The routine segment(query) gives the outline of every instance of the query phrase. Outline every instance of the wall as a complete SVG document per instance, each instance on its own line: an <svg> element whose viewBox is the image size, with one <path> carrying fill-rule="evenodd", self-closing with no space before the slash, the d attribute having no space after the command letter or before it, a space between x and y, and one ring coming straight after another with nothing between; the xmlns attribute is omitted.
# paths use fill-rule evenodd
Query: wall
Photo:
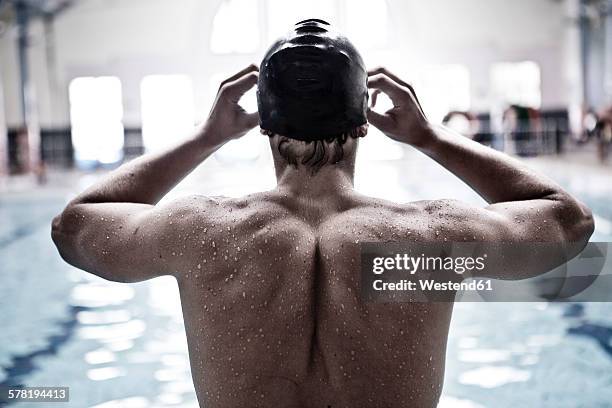
<svg viewBox="0 0 612 408"><path fill-rule="evenodd" d="M46 38L44 25L38 20L31 28L32 47L30 51L32 74L37 90L40 123L43 128L68 126L69 122L67 88L72 77L92 75L117 75L122 79L124 98L124 120L126 127L140 126L139 83L143 75L165 73L186 73L194 78L197 112L205 116L214 91L209 81L212 75L234 71L247 63L259 61L266 46L266 40L253 55L214 56L209 50L209 28L220 1L174 0L81 0L57 18L53 26L54 36ZM564 71L566 59L564 41L566 27L565 8L562 2L549 0L463 0L459 1L441 0L422 1L389 0L389 9L391 21L392 47L369 53L373 58L367 61L370 65L388 64L399 72L408 72L410 68L435 63L462 63L470 69L473 109L489 110L489 67L493 62L532 60L541 64L543 105L551 109L568 105L569 85ZM6 118L10 127L18 125L20 118L14 29L0 36L0 54L6 105ZM49 45L55 46L55 69L49 69L45 48ZM363 21L363 29L368 30L368 21Z"/></svg>

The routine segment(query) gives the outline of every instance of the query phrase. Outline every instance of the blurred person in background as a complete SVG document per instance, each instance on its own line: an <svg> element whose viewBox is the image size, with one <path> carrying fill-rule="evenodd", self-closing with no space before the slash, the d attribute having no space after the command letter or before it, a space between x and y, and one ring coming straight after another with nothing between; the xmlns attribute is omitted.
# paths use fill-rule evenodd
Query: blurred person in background
<svg viewBox="0 0 612 408"><path fill-rule="evenodd" d="M539 111L533 108L512 104L503 112L503 126L506 133L514 143L515 151L518 156L524 157L537 155L538 153L534 146L533 142L539 132L541 132L541 124Z"/></svg>
<svg viewBox="0 0 612 408"><path fill-rule="evenodd" d="M597 120L594 131L598 144L598 156L601 163L605 163L608 157L610 145L612 142L612 105L601 111L597 117Z"/></svg>
<svg viewBox="0 0 612 408"><path fill-rule="evenodd" d="M479 133L480 129L480 124L478 118L471 112L454 110L447 113L442 120L442 124L455 131L467 137L472 140L482 143L484 141L481 134Z"/></svg>

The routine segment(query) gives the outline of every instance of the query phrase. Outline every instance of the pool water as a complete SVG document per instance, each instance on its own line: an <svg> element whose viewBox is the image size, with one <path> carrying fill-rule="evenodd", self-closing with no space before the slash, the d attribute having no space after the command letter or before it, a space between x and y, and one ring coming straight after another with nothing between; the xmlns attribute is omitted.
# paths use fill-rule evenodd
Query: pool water
<svg viewBox="0 0 612 408"><path fill-rule="evenodd" d="M168 407L196 407L197 403L190 375L185 334L176 282L166 277L137 284L121 284L104 281L65 264L58 255L50 239L50 222L70 197L99 176L70 173L52 176L52 184L41 189L2 194L0 201L0 385L51 386L70 386L70 402L53 406L109 408ZM557 304L541 303L458 303L455 308L448 343L446 379L440 408L525 407L612 407L612 303ZM480 199L463 184L416 152L398 162L368 162L357 169L357 187L365 193L400 201L447 197L482 203ZM537 160L530 161L586 202L596 213L596 231L591 241L612 241L612 196L609 170L568 164L560 160ZM273 186L273 173L268 161L260 160L240 167L213 160L201 167L173 192L173 196L192 193L237 195ZM10 406L40 408L42 404L21 402Z"/></svg>

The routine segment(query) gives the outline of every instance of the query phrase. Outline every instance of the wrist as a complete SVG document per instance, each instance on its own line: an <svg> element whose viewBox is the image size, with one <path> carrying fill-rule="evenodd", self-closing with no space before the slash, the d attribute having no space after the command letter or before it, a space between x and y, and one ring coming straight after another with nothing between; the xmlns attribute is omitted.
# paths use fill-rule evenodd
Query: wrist
<svg viewBox="0 0 612 408"><path fill-rule="evenodd" d="M199 151L204 154L209 154L213 153L225 144L227 140L223 140L210 128L204 123L197 128L195 133L192 138L192 140L198 150Z"/></svg>
<svg viewBox="0 0 612 408"><path fill-rule="evenodd" d="M423 127L418 138L412 144L414 147L422 151L428 151L434 149L436 145L439 141L439 132L436 125L434 125L427 123Z"/></svg>

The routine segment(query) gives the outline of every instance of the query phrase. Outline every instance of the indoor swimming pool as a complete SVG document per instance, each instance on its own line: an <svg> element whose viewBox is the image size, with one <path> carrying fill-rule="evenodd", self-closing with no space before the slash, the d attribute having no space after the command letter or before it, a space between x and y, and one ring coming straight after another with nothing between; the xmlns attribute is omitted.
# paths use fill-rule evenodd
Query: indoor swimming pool
<svg viewBox="0 0 612 408"><path fill-rule="evenodd" d="M108 282L73 268L60 259L50 238L50 222L73 194L97 176L70 173L52 176L48 186L31 192L26 190L3 193L0 200L0 385L53 385L70 387L70 403L53 406L109 408L196 407L197 403L191 379L184 328L176 283L169 276L138 284L123 284ZM578 407L610 407L612 399L612 303L555 304L543 303L460 303L456 305L448 343L446 376L441 408ZM414 200L446 197L478 202L479 198L461 183L419 154L413 153L399 162L368 162L357 169L357 188L366 193L394 200ZM612 241L612 172L568 164L559 159L533 159L532 164L545 172L587 203L596 214L596 231L591 241ZM177 188L173 195L189 193L237 195L273 186L273 174L270 165L260 160L244 166L229 165L213 160L200 168ZM15 403L14 408L40 407L40 403Z"/></svg>

